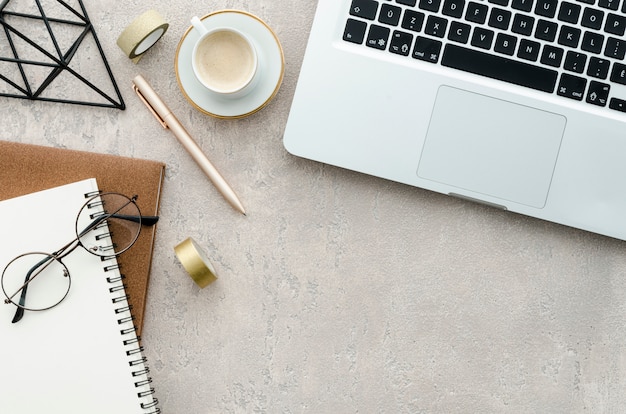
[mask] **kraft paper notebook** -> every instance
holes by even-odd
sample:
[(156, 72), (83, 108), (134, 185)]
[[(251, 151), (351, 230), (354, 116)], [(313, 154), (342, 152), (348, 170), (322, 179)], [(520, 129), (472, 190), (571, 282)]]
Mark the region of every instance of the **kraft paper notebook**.
[[(0, 364), (2, 371), (0, 378), (0, 413), (23, 414), (50, 413), (79, 414), (155, 414), (159, 413), (146, 362), (138, 342), (115, 255), (103, 258), (78, 247), (61, 259), (71, 278), (67, 295), (58, 305), (43, 311), (26, 311), (22, 320), (12, 324), (12, 318), (17, 308), (13, 303), (0, 303)], [(53, 253), (77, 236), (76, 228), (86, 228), (84, 223), (93, 223), (103, 209), (100, 198), (90, 205), (83, 221), (77, 221), (77, 215), (86, 201), (85, 195), (97, 193), (98, 187), (95, 179), (89, 179), (0, 202), (0, 260), (3, 294), (7, 289), (7, 265), (30, 251)], [(34, 284), (29, 285), (27, 302), (34, 297), (49, 297), (55, 287), (67, 279), (67, 273), (50, 271), (61, 262), (54, 262), (32, 278)], [(92, 228), (94, 241), (109, 234), (109, 228), (105, 225)], [(19, 268), (14, 274), (19, 285), (26, 270)], [(132, 251), (133, 247), (121, 256)]]
[[(137, 202), (143, 215), (157, 215), (165, 166), (160, 162), (101, 154), (10, 142), (0, 141), (0, 200), (6, 199), (89, 178), (96, 177), (101, 191), (112, 192), (119, 192), (131, 195), (139, 194)], [(118, 259), (126, 277), (127, 293), (129, 294), (139, 334), (142, 326), (152, 255), (152, 251), (156, 227), (144, 229), (129, 255), (123, 255)]]

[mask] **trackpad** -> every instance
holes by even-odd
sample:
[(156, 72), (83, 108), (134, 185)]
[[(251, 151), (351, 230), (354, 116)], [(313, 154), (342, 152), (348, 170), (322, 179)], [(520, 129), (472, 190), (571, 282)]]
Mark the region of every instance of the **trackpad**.
[(419, 177), (478, 193), (542, 209), (545, 205), (566, 122), (563, 116), (450, 87), (442, 86), (439, 90), (419, 164), (417, 173)]

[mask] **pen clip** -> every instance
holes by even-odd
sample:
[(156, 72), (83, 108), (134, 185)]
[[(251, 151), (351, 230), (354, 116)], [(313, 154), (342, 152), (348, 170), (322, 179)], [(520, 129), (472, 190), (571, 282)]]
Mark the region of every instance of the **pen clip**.
[(168, 129), (168, 125), (166, 123), (161, 117), (154, 109), (151, 104), (147, 101), (139, 89), (134, 83), (133, 85), (133, 89), (136, 93), (141, 101), (146, 105), (148, 109), (154, 116), (164, 129)]

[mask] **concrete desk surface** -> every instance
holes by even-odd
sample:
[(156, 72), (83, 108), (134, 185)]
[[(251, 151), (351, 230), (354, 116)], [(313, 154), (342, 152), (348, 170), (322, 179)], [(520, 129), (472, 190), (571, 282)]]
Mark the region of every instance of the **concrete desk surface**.
[[(314, 1), (268, 0), (166, 1), (150, 3), (138, 0), (116, 1), (84, 1), (127, 106), (126, 111), (0, 97), (2, 120), (0, 139), (164, 161), (167, 165), (143, 334), (145, 353), (163, 413), (616, 413), (626, 411), (626, 244), (621, 241), (501, 211), (295, 157), (284, 151), (282, 137), (316, 6)], [(275, 30), (285, 52), (285, 78), (278, 94), (265, 109), (242, 120), (221, 120), (204, 115), (187, 102), (177, 84), (173, 58), (191, 17), (221, 9), (239, 9), (254, 13)], [(138, 73), (146, 77), (239, 195), (249, 214), (243, 216), (229, 206), (170, 133), (160, 127), (131, 90), (131, 81)], [(153, 7), (171, 24), (167, 34), (135, 65), (116, 46), (117, 35), (136, 17)], [(219, 275), (218, 281), (203, 290), (194, 285), (175, 258), (173, 246), (191, 236), (205, 249)]]

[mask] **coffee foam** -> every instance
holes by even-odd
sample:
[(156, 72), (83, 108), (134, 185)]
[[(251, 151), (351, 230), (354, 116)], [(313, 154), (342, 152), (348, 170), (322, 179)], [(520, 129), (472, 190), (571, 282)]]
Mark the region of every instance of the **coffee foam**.
[(198, 44), (195, 64), (198, 74), (207, 85), (218, 91), (235, 91), (245, 86), (249, 81), (254, 71), (254, 53), (246, 40), (235, 32), (225, 30), (209, 34)]

